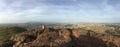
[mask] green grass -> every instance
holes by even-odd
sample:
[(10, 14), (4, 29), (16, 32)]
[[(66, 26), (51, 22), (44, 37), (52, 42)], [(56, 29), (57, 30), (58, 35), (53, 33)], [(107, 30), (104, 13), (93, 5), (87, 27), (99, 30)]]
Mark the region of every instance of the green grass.
[(26, 29), (21, 27), (0, 27), (0, 45), (5, 41), (10, 39), (11, 37), (12, 36), (19, 33), (26, 31)]
[(102, 26), (87, 26), (82, 28), (84, 29), (93, 31), (97, 33), (105, 33), (106, 30), (114, 30), (112, 28), (108, 27), (104, 26), (106, 27)]
[(120, 30), (119, 29), (115, 27), (105, 26), (85, 26), (87, 27), (83, 27), (83, 29), (90, 30), (97, 33), (108, 34), (114, 36), (120, 37)]

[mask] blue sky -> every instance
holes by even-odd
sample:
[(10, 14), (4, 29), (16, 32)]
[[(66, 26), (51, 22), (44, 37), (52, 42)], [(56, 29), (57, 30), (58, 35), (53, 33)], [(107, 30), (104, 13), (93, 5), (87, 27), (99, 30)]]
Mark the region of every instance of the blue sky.
[(120, 0), (0, 0), (0, 23), (15, 23), (28, 22), (32, 21), (47, 22), (73, 22), (77, 23), (75, 22), (85, 22), (102, 23), (116, 23), (120, 22)]

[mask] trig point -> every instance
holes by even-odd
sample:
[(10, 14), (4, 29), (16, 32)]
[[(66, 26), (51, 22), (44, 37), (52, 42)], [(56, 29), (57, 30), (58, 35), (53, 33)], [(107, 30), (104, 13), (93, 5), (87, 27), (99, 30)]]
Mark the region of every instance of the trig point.
[(46, 28), (45, 25), (42, 25), (41, 28), (44, 29)]

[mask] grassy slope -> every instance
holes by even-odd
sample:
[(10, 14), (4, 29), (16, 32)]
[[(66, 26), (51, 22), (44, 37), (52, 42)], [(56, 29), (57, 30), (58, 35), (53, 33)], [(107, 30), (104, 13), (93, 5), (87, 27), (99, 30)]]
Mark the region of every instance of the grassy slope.
[(11, 36), (22, 32), (27, 30), (25, 28), (17, 27), (0, 27), (0, 44), (6, 40), (10, 39)]
[(94, 32), (99, 33), (106, 34), (105, 30), (106, 31), (107, 30), (114, 31), (115, 29), (111, 27), (105, 26), (85, 26), (87, 27), (83, 27), (83, 29), (94, 31)]

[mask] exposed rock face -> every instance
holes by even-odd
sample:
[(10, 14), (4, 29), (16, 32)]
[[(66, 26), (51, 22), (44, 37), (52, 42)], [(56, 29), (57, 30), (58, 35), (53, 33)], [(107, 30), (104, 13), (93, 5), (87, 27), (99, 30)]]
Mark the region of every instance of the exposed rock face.
[(74, 37), (77, 38), (78, 38), (82, 35), (89, 35), (90, 34), (89, 31), (82, 29), (73, 29), (73, 31), (72, 32)]
[[(104, 34), (98, 34), (91, 31), (89, 31), (82, 29), (63, 29), (65, 28), (61, 29), (45, 28), (44, 30), (42, 29), (36, 29), (21, 33), (21, 34), (16, 37), (13, 38), (11, 42), (14, 42), (14, 43), (9, 44), (9, 46), (14, 47), (120, 47), (120, 38), (111, 36)], [(9, 42), (4, 44), (4, 45), (8, 45), (8, 43), (11, 43), (8, 41), (6, 42)], [(4, 47), (6, 46), (1, 46)]]

